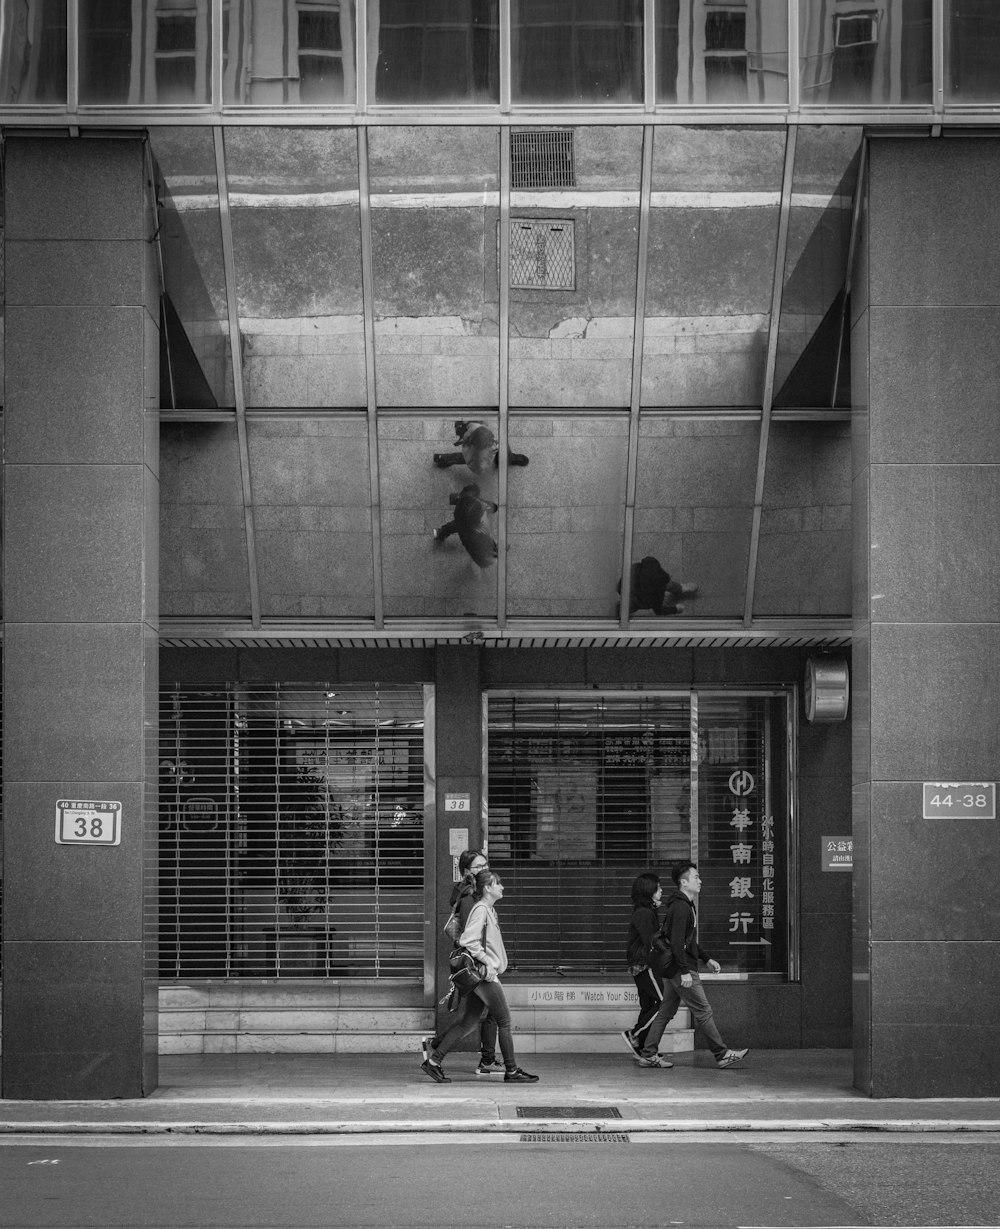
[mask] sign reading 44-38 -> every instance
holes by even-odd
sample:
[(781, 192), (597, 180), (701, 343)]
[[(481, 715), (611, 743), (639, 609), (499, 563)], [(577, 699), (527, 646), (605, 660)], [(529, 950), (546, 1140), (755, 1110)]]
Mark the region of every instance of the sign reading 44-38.
[(55, 839), (57, 843), (63, 844), (117, 846), (121, 843), (121, 819), (122, 803), (113, 801), (57, 800)]

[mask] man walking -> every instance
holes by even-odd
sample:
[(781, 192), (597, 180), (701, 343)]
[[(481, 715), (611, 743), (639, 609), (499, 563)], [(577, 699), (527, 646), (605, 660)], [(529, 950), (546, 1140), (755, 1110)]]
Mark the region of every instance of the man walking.
[(701, 888), (701, 879), (696, 864), (689, 862), (675, 865), (671, 877), (676, 887), (666, 899), (661, 941), (654, 939), (649, 956), (650, 967), (663, 979), (663, 1001), (647, 1032), (642, 1052), (656, 1054), (663, 1032), (682, 1002), (690, 1009), (696, 1027), (701, 1028), (719, 1068), (726, 1068), (744, 1059), (749, 1049), (729, 1049), (722, 1040), (698, 973), (699, 961), (703, 961), (711, 973), (719, 973), (722, 967), (698, 945), (696, 931), (697, 915), (695, 899)]

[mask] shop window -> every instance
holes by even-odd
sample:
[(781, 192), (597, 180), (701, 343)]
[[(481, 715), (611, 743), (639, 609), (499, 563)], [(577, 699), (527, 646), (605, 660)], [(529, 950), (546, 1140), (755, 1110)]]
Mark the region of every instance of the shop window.
[(378, 103), (497, 103), (499, 99), (499, 0), (474, 0), (460, 5), (451, 0), (369, 0), (369, 45), (377, 52), (374, 76), (374, 101)]
[(344, 86), (343, 47), (341, 32), (340, 4), (301, 4), (297, 9), (298, 32), (299, 102), (305, 104), (344, 101)]
[(512, 7), (512, 93), (516, 102), (579, 103), (637, 103), (642, 101), (642, 0), (542, 0), (514, 0)]
[(66, 0), (36, 0), (35, 4), (24, 0), (10, 0), (4, 6), (4, 19), (0, 24), (0, 96), (6, 104), (65, 104), (67, 87), (66, 22)]
[(699, 905), (701, 943), (729, 973), (789, 975), (792, 879), (787, 692), (734, 694), (491, 694), (488, 701), (488, 853), (505, 882), (504, 932), (515, 975), (618, 973), (621, 969), (633, 877), (653, 868), (669, 889), (670, 869), (676, 861), (697, 861), (705, 887)]
[(385, 688), (368, 684), (331, 690), (322, 683), (204, 692), (167, 688), (161, 693), (160, 742), (159, 940), (160, 977), (419, 977), (423, 975), (424, 863), (424, 700), (420, 686)]
[(188, 102), (194, 95), (196, 80), (196, 16), (193, 10), (158, 13), (156, 20), (156, 98), (159, 103)]
[(705, 64), (706, 102), (711, 104), (745, 103), (747, 95), (746, 12), (739, 10), (708, 11), (705, 20)]

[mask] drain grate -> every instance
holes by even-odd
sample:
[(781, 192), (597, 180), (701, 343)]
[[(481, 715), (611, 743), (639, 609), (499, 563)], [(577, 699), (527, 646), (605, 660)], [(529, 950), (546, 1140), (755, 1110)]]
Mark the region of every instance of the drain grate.
[(565, 1118), (572, 1119), (595, 1118), (622, 1118), (619, 1108), (612, 1106), (591, 1105), (585, 1106), (553, 1106), (536, 1105), (532, 1106), (515, 1106), (517, 1117), (538, 1119), (545, 1118)]
[(524, 1133), (519, 1136), (519, 1142), (534, 1143), (631, 1143), (629, 1134), (614, 1132), (596, 1132), (587, 1132)]

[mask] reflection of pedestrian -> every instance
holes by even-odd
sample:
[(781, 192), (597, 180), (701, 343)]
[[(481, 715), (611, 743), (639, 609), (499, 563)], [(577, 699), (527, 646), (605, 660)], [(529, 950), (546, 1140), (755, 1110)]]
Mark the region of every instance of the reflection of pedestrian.
[[(434, 463), (440, 468), (447, 468), (454, 465), (466, 464), (473, 473), (482, 475), (497, 467), (499, 447), (493, 431), (481, 422), (455, 421), (456, 444), (462, 450), (458, 452), (434, 454)], [(527, 466), (530, 460), (527, 456), (512, 452), (508, 447), (508, 465)]]
[(701, 879), (696, 864), (682, 861), (673, 868), (672, 877), (676, 887), (667, 900), (662, 930), (663, 952), (656, 951), (656, 944), (651, 945), (650, 964), (663, 979), (664, 987), (663, 1003), (648, 1028), (642, 1053), (655, 1052), (664, 1030), (682, 1002), (690, 1009), (696, 1027), (701, 1028), (719, 1068), (726, 1068), (743, 1059), (748, 1049), (730, 1050), (721, 1038), (698, 973), (698, 961), (704, 961), (711, 973), (719, 973), (722, 967), (698, 945), (696, 932), (697, 912), (694, 900), (701, 888)]
[(657, 1053), (658, 1038), (650, 1050), (646, 1042), (646, 1034), (663, 1001), (663, 983), (649, 966), (647, 955), (650, 941), (659, 930), (660, 922), (657, 910), (662, 897), (662, 889), (658, 876), (646, 871), (635, 879), (631, 892), (633, 908), (629, 926), (626, 953), (626, 960), (636, 986), (639, 999), (639, 1013), (634, 1027), (620, 1034), (641, 1067), (671, 1068), (674, 1064)]
[[(682, 613), (685, 607), (677, 599), (681, 597), (694, 598), (697, 594), (699, 586), (674, 581), (655, 557), (646, 556), (633, 568), (629, 608), (630, 614), (642, 609), (651, 609), (655, 615)], [(616, 590), (621, 593), (620, 581)]]
[(482, 498), (478, 484), (468, 484), (459, 492), (450, 494), (449, 501), (456, 508), (453, 519), (433, 531), (434, 539), (439, 543), (456, 532), (470, 556), (479, 567), (484, 568), (491, 565), (497, 557), (497, 545), (487, 522), (488, 515), (498, 510), (497, 505)]
[[(488, 869), (487, 859), (480, 850), (466, 850), (459, 856), (458, 868), (462, 878), (453, 886), (448, 907), (457, 912), (459, 935), (464, 931), (470, 913), (475, 903), (474, 893), (476, 876), (480, 871)], [(478, 1002), (482, 1017), (480, 1024), (480, 1060), (475, 1071), (476, 1075), (482, 1076), (502, 1073), (505, 1067), (496, 1059), (497, 1022), (484, 1005)], [(425, 1062), (429, 1060), (432, 1053), (442, 1039), (443, 1034), (423, 1037), (421, 1043)]]
[(457, 1021), (421, 1065), (421, 1070), (435, 1082), (449, 1082), (442, 1066), (442, 1059), (477, 1025), (484, 1005), (497, 1022), (499, 1043), (505, 1066), (504, 1082), (535, 1083), (539, 1078), (522, 1070), (517, 1064), (512, 1036), (510, 1011), (499, 977), (507, 969), (507, 958), (495, 907), (503, 895), (503, 885), (495, 872), (485, 868), (476, 875), (475, 902), (459, 941), (486, 969), (486, 976), (465, 999)]

